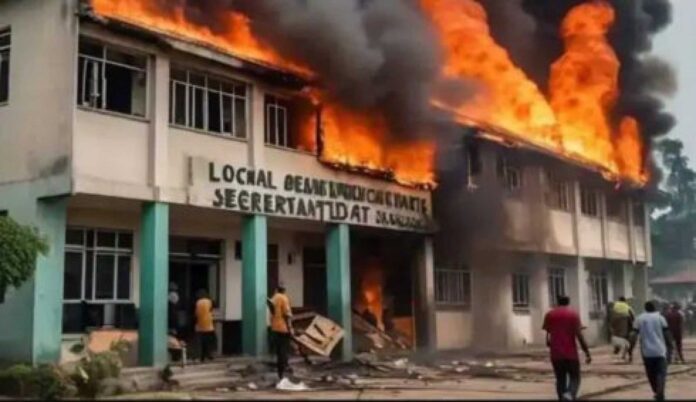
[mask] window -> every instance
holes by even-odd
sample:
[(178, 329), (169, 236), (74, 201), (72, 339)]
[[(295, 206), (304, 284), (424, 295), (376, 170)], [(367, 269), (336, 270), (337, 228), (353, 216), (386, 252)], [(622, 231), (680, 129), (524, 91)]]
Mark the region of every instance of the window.
[(581, 187), (580, 191), (581, 201), (581, 210), (582, 214), (593, 217), (599, 217), (599, 192), (593, 189), (589, 189), (585, 187)]
[(592, 311), (595, 316), (603, 313), (608, 302), (608, 280), (606, 272), (597, 273), (599, 272), (595, 272), (590, 274), (589, 280), (592, 306)]
[(506, 190), (512, 192), (519, 190), (522, 186), (522, 171), (520, 167), (515, 165), (506, 157), (502, 155), (499, 155), (497, 163), (497, 171), (498, 177), (501, 183)]
[(267, 95), (265, 99), (265, 119), (266, 123), (265, 136), (265, 140), (267, 144), (283, 147), (292, 147), (289, 141), (288, 124), (288, 106), (286, 101), (274, 96)]
[(217, 79), (209, 76), (178, 68), (172, 68), (170, 78), (170, 124), (209, 132), (237, 138), (247, 138), (247, 84)]
[(573, 209), (572, 196), (572, 188), (570, 182), (560, 180), (550, 175), (547, 175), (548, 179), (548, 189), (546, 197), (547, 205), (551, 208), (569, 212)]
[(89, 108), (110, 111), (135, 116), (146, 117), (147, 70), (147, 57), (127, 53), (82, 37), (79, 46), (78, 73), (78, 105)]
[(0, 30), (0, 104), (7, 102), (9, 98), (9, 80), (10, 58), (11, 36), (11, 32), (9, 28)]
[(558, 297), (566, 295), (565, 274), (565, 270), (562, 268), (549, 268), (548, 275), (549, 297), (549, 303), (552, 305), (556, 305)]
[(477, 186), (478, 178), (482, 171), (482, 166), (478, 144), (470, 142), (465, 145), (465, 156), (466, 160), (467, 174), (466, 178), (467, 180), (466, 184), (468, 188), (476, 188)]
[(64, 280), (64, 301), (129, 301), (131, 297), (131, 277), (132, 247), (133, 239), (131, 233), (106, 230), (68, 228), (66, 235)]
[(634, 201), (633, 204), (633, 222), (634, 226), (643, 227), (645, 224), (645, 206), (642, 202)]
[(435, 291), (436, 303), (441, 305), (462, 306), (471, 306), (471, 274), (469, 270), (465, 269), (435, 269)]
[(530, 305), (529, 298), (529, 276), (526, 274), (513, 274), (512, 277), (513, 306), (513, 309), (519, 309), (524, 310), (528, 309)]
[(621, 222), (625, 222), (627, 214), (626, 213), (626, 205), (623, 199), (617, 194), (608, 194), (606, 197), (606, 210), (607, 218)]

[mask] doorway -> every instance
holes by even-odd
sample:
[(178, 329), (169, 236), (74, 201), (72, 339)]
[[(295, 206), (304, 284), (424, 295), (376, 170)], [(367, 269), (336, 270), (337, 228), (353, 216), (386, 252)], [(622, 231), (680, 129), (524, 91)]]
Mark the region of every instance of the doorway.
[(303, 293), (304, 307), (312, 310), (322, 315), (327, 315), (327, 306), (328, 302), (327, 295), (327, 283), (326, 256), (325, 249), (320, 247), (305, 247), (303, 250)]

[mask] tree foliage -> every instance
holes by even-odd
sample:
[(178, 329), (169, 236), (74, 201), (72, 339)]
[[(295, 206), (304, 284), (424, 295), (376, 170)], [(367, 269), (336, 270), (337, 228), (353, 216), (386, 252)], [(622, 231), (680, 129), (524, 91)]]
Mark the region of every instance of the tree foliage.
[(10, 286), (14, 287), (18, 287), (31, 277), (34, 272), (36, 260), (39, 254), (45, 254), (49, 251), (47, 242), (38, 232), (35, 228), (24, 226), (19, 224), (9, 217), (0, 217), (0, 298), (4, 295), (4, 291)]
[(662, 159), (662, 163), (667, 171), (664, 183), (669, 199), (670, 214), (674, 215), (679, 214), (688, 214), (694, 211), (696, 206), (696, 172), (689, 167), (689, 159), (685, 156), (683, 151), (684, 147), (680, 140), (666, 139), (658, 143), (657, 148), (661, 155)]

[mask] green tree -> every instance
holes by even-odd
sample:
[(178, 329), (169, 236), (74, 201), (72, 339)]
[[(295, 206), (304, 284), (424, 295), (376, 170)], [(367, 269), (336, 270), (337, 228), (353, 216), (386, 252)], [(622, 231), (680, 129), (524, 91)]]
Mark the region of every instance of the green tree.
[(696, 208), (696, 172), (689, 167), (689, 159), (683, 153), (684, 146), (680, 140), (666, 139), (661, 141), (657, 144), (657, 148), (661, 155), (662, 159), (662, 163), (667, 171), (664, 181), (664, 185), (668, 196), (668, 204), (671, 209), (669, 213), (672, 215), (691, 214)]
[(46, 254), (48, 251), (48, 245), (46, 241), (38, 232), (35, 228), (24, 226), (19, 224), (9, 217), (0, 217), (0, 301), (4, 296), (7, 286), (18, 287), (30, 278), (34, 274), (36, 260), (39, 254)]

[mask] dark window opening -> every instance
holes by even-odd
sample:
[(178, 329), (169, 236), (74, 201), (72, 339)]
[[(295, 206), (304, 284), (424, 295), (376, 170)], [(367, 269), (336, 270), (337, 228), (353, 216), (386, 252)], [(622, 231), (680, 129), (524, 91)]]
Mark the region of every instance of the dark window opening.
[(313, 153), (317, 152), (317, 112), (313, 105), (307, 100), (299, 98), (288, 99), (266, 94), (265, 101), (265, 143), (272, 146), (295, 149)]
[(606, 207), (607, 217), (616, 221), (625, 222), (627, 217), (626, 205), (624, 200), (619, 195), (615, 194), (608, 194), (606, 198)]
[(581, 210), (582, 214), (587, 216), (594, 217), (599, 217), (600, 213), (599, 207), (600, 199), (600, 193), (596, 190), (581, 186), (580, 190), (581, 206)]
[(9, 28), (7, 29), (0, 30), (0, 104), (8, 101), (9, 97), (9, 84), (10, 58), (11, 36), (11, 32)]

